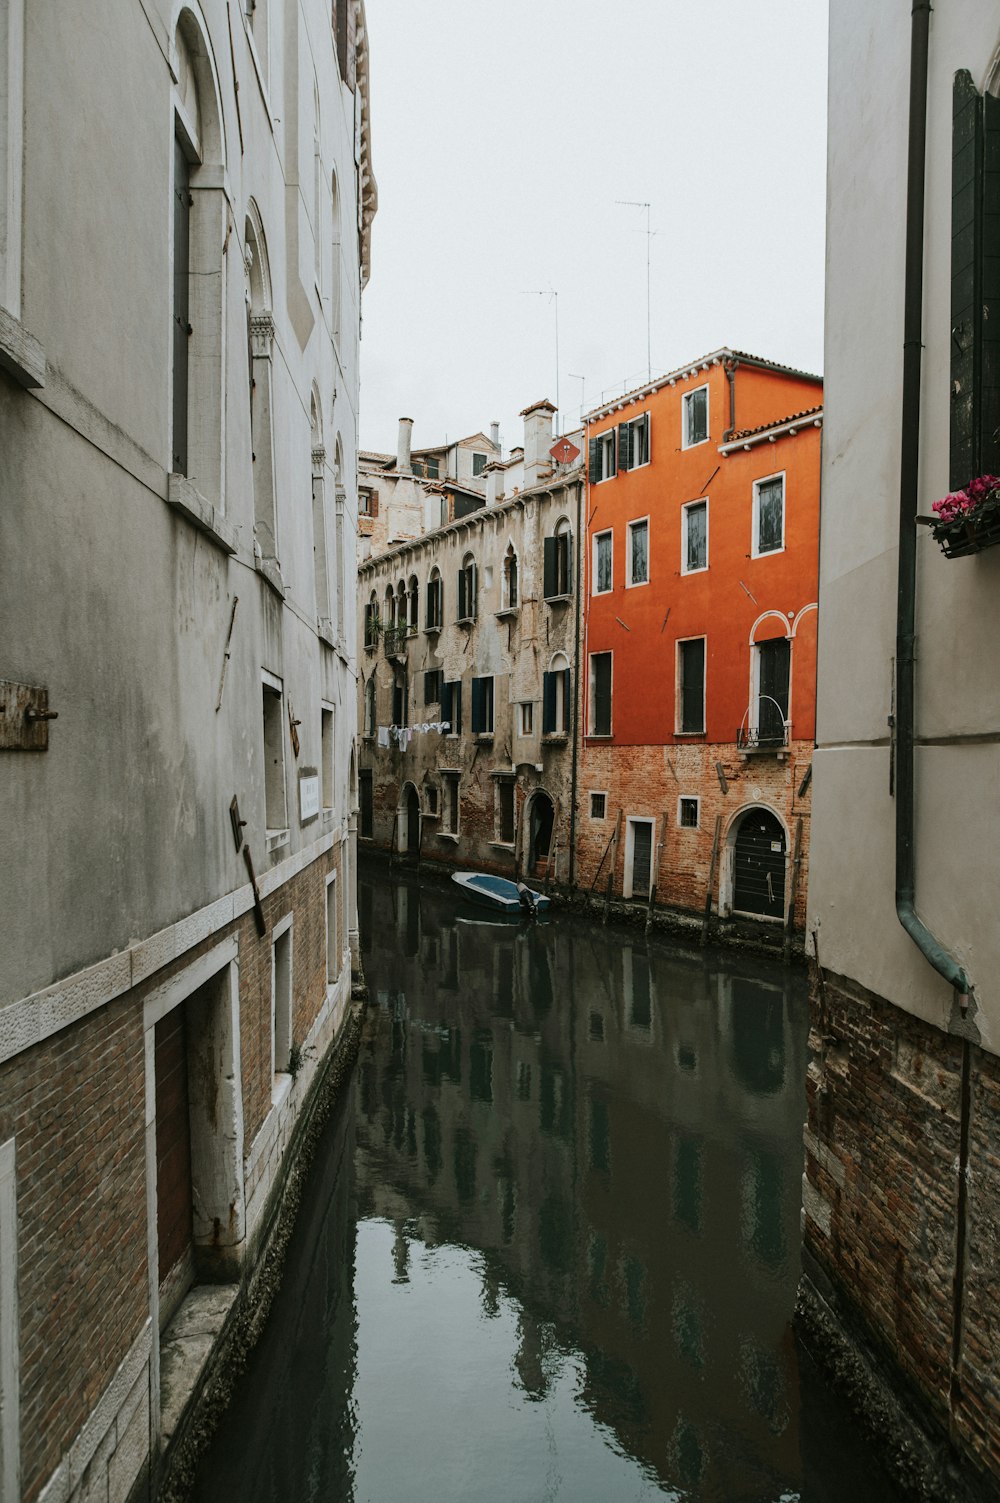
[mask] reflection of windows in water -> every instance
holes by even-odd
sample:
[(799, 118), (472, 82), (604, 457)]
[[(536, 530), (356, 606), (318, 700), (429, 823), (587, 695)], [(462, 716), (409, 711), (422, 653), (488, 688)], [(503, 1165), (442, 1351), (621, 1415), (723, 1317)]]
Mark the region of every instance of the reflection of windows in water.
[(472, 1100), (491, 1103), (493, 1099), (492, 1080), (493, 1058), (492, 1035), (485, 1033), (477, 1038), (470, 1047), (469, 1072), (470, 1096)]
[(589, 1293), (594, 1302), (603, 1308), (608, 1303), (608, 1292), (605, 1280), (607, 1260), (607, 1248), (604, 1238), (596, 1234), (591, 1236), (588, 1249)]
[(512, 945), (500, 942), (495, 949), (494, 1011), (499, 1017), (513, 1018), (514, 972), (514, 953)]
[(507, 1245), (513, 1242), (516, 1230), (516, 1195), (514, 1181), (508, 1171), (498, 1176), (497, 1183), (497, 1195), (500, 1212), (502, 1241)]
[(601, 1172), (610, 1172), (610, 1142), (608, 1108), (606, 1102), (594, 1099), (590, 1104), (589, 1143), (591, 1168)]
[(647, 1030), (651, 1028), (651, 982), (648, 955), (626, 946), (623, 952), (625, 993), (628, 1003), (628, 1020), (630, 1026)]
[(543, 1063), (541, 1071), (540, 1094), (540, 1125), (542, 1130), (564, 1139), (569, 1137), (571, 1126), (570, 1098), (565, 1075), (560, 1067)]
[(645, 1319), (645, 1300), (643, 1292), (645, 1273), (642, 1263), (632, 1255), (625, 1260), (625, 1286), (629, 1319), (635, 1325), (643, 1326)]
[(441, 1074), (441, 1067), (440, 1048), (433, 1039), (425, 1035), (422, 1039), (422, 1073), (424, 1081), (427, 1085), (435, 1088), (440, 1084)]
[(703, 1457), (702, 1448), (697, 1433), (691, 1424), (682, 1417), (679, 1417), (671, 1443), (677, 1482), (686, 1489), (696, 1489), (701, 1479), (703, 1465)]
[(730, 1011), (733, 1068), (738, 1081), (752, 1094), (774, 1094), (782, 1087), (785, 1077), (784, 1011), (781, 993), (773, 988), (744, 978), (734, 977), (732, 983), (732, 1003)]
[(695, 1370), (700, 1370), (704, 1364), (704, 1342), (703, 1321), (691, 1290), (682, 1285), (675, 1293), (673, 1309), (673, 1329), (678, 1351)]
[(673, 1215), (695, 1232), (700, 1231), (702, 1194), (701, 1183), (701, 1150), (699, 1142), (694, 1137), (679, 1135), (675, 1145), (673, 1189)]
[(363, 953), (370, 953), (373, 941), (374, 919), (374, 887), (362, 882), (358, 887), (359, 923), (361, 949)]
[(783, 1260), (785, 1249), (783, 1218), (783, 1170), (781, 1162), (774, 1154), (762, 1149), (751, 1150), (743, 1178), (743, 1232), (745, 1244), (756, 1258), (770, 1267), (778, 1266)]
[(461, 1083), (461, 1034), (459, 1028), (454, 1028), (447, 1031), (443, 1037), (440, 1049), (441, 1069), (442, 1075), (457, 1085)]
[(467, 1127), (458, 1127), (455, 1132), (454, 1151), (454, 1175), (457, 1195), (460, 1202), (467, 1203), (474, 1199), (476, 1183), (476, 1168), (477, 1150), (475, 1140)]
[(516, 1086), (518, 1099), (526, 1101), (531, 1099), (531, 1091), (532, 1071), (530, 1063), (518, 1060), (516, 1068)]
[(543, 1262), (553, 1273), (567, 1273), (572, 1265), (573, 1253), (572, 1218), (567, 1201), (561, 1196), (553, 1192), (546, 1196), (539, 1207), (538, 1220), (539, 1251)]
[(442, 1138), (440, 1122), (435, 1107), (429, 1103), (422, 1112), (424, 1158), (428, 1183), (434, 1185), (440, 1172), (442, 1163)]
[(529, 979), (529, 993), (536, 1015), (543, 1016), (551, 1009), (553, 998), (553, 989), (548, 955), (542, 944), (537, 944), (531, 951), (531, 969)]
[(406, 1113), (406, 1145), (408, 1154), (413, 1160), (418, 1157), (416, 1122), (416, 1114), (412, 1107), (408, 1107)]
[(457, 991), (458, 983), (458, 930), (453, 927), (442, 932), (442, 969), (441, 986)]
[(399, 894), (401, 906), (400, 925), (403, 937), (403, 953), (408, 957), (413, 958), (419, 953), (420, 927), (419, 894), (406, 888), (401, 888)]
[(751, 1338), (743, 1337), (740, 1344), (740, 1367), (741, 1387), (747, 1395), (754, 1410), (768, 1422), (774, 1433), (781, 1433), (787, 1424), (788, 1418), (782, 1370), (774, 1353), (764, 1349)]
[(677, 1051), (677, 1062), (680, 1069), (689, 1072), (695, 1071), (697, 1063), (697, 1055), (694, 1047), (688, 1044), (679, 1044)]
[(604, 1042), (604, 1020), (600, 1013), (591, 1012), (589, 1018), (589, 1036), (592, 1041), (600, 1042)]
[(360, 1109), (363, 1116), (370, 1123), (375, 1121), (378, 1109), (377, 1072), (374, 1062), (366, 1061), (359, 1067), (359, 1091)]
[(424, 963), (427, 967), (437, 965), (439, 954), (438, 939), (436, 935), (426, 936), (424, 947)]

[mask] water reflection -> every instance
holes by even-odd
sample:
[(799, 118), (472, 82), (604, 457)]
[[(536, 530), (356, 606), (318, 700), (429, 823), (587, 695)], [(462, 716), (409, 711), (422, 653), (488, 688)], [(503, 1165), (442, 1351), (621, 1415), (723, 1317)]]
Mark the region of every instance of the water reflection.
[[(523, 929), (458, 921), (446, 893), (362, 880), (359, 893), (365, 963), (373, 998), (345, 1132), (357, 1138), (324, 1214), (345, 1219), (344, 1232), (318, 1232), (325, 1294), (313, 1295), (315, 1251), (293, 1268), (281, 1298), (302, 1303), (293, 1338), (305, 1342), (302, 1368), (287, 1338), (270, 1349), (257, 1384), (273, 1396), (251, 1408), (249, 1434), (278, 1435), (279, 1418), (262, 1419), (268, 1401), (281, 1413), (284, 1490), (273, 1490), (274, 1464), (254, 1466), (245, 1417), (227, 1419), (240, 1443), (220, 1441), (199, 1485), (204, 1499), (239, 1467), (247, 1500), (300, 1497), (394, 1503), (398, 1500), (687, 1498), (724, 1503), (833, 1499), (849, 1474), (856, 1503), (888, 1496), (849, 1434), (830, 1432), (831, 1407), (801, 1375), (789, 1325), (795, 1290), (807, 1018), (801, 976), (684, 952), (566, 920)], [(333, 1246), (353, 1274), (352, 1303), (333, 1277)]]

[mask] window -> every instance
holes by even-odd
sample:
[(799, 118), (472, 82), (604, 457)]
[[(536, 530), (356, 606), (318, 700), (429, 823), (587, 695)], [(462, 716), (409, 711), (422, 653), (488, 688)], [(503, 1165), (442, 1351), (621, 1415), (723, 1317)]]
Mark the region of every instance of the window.
[(333, 706), (326, 705), (321, 708), (321, 788), (322, 806), (326, 811), (332, 809), (334, 804), (335, 729), (335, 711)]
[(687, 504), (682, 509), (682, 573), (697, 572), (708, 567), (708, 504), (707, 499)]
[(426, 587), (426, 612), (425, 625), (427, 630), (436, 631), (441, 629), (443, 622), (443, 592), (441, 575), (436, 567), (432, 572)]
[(518, 735), (523, 738), (533, 735), (533, 702), (520, 702), (518, 706)]
[(700, 822), (699, 817), (700, 801), (698, 797), (682, 797), (678, 800), (678, 825), (683, 828), (698, 828)]
[(284, 763), (284, 719), (281, 681), (269, 677), (262, 685), (265, 821), (268, 832), (282, 831), (287, 827)]
[(435, 669), (424, 672), (424, 705), (439, 703), (442, 695), (443, 673), (441, 669)]
[(572, 535), (568, 520), (563, 517), (557, 524), (554, 535), (545, 538), (543, 548), (543, 593), (546, 600), (560, 599), (572, 593)]
[(334, 871), (326, 878), (326, 978), (328, 984), (335, 982), (340, 970), (340, 953), (337, 930), (338, 926), (337, 875)]
[(682, 401), (683, 421), (682, 447), (686, 448), (705, 442), (709, 432), (709, 389), (707, 385), (684, 394)]
[(606, 593), (612, 591), (613, 533), (609, 530), (595, 535), (593, 542), (593, 594)]
[(437, 816), (439, 812), (439, 791), (437, 787), (433, 785), (426, 785), (425, 790), (425, 809), (427, 814), (431, 816)]
[(359, 516), (374, 518), (378, 515), (377, 495), (374, 490), (366, 488), (359, 488), (358, 499)]
[(450, 728), (449, 735), (460, 735), (462, 731), (462, 680), (444, 682), (442, 686), (441, 706), (442, 710), (442, 720), (448, 723)]
[(291, 1045), (292, 1015), (292, 915), (288, 916), (273, 929), (272, 956), (272, 1075), (288, 1072)]
[[(245, 250), (250, 436), (253, 487), (255, 556), (276, 567), (278, 563), (277, 523), (274, 466), (274, 438), (272, 412), (272, 363), (275, 327), (270, 304), (270, 282), (263, 232), (255, 208), (252, 204), (245, 228)], [(199, 423), (193, 418), (190, 429), (195, 430)], [(192, 288), (192, 302), (196, 295)]]
[(543, 673), (543, 734), (567, 735), (569, 730), (570, 688), (570, 671), (568, 659), (560, 652), (553, 657), (549, 671)]
[(785, 742), (789, 705), (790, 654), (791, 645), (788, 638), (780, 637), (755, 644), (752, 650), (754, 659), (753, 667), (756, 697), (752, 729), (756, 732), (757, 744), (761, 746), (782, 747)]
[(588, 468), (590, 483), (595, 484), (613, 477), (617, 471), (617, 430), (613, 428), (589, 440)]
[(704, 733), (705, 726), (705, 638), (695, 638), (677, 642), (677, 733)]
[(504, 609), (515, 609), (518, 604), (518, 560), (512, 544), (509, 544), (504, 558), (503, 575), (503, 591), (502, 600)]
[(359, 784), (360, 812), (360, 837), (369, 839), (373, 838), (373, 776), (371, 770), (365, 770), (360, 773)]
[(364, 645), (367, 650), (376, 650), (378, 639), (378, 603), (376, 594), (373, 590), (365, 607), (364, 620)]
[(411, 576), (408, 583), (407, 596), (407, 630), (412, 634), (417, 632), (418, 626), (419, 585), (416, 576)]
[(459, 831), (459, 819), (460, 807), (459, 794), (460, 778), (458, 773), (448, 772), (442, 775), (444, 801), (443, 831), (456, 836)]
[(311, 432), (312, 516), (314, 575), (317, 626), (322, 631), (329, 628), (330, 614), (327, 525), (325, 490), (325, 449), (322, 444), (322, 430), (318, 394), (314, 388), (311, 401)]
[(472, 678), (472, 700), (471, 723), (472, 733), (478, 735), (492, 735), (494, 728), (494, 680), (492, 676)]
[(591, 792), (590, 797), (590, 818), (594, 820), (604, 820), (606, 817), (607, 801), (607, 797), (606, 793)]
[(428, 458), (425, 462), (426, 472), (427, 478), (434, 479), (439, 478), (439, 461), (435, 458)]
[(464, 560), (458, 576), (458, 621), (474, 621), (477, 617), (477, 567), (474, 559), (470, 553)]
[(472, 457), (472, 473), (474, 477), (481, 476), (488, 461), (488, 455), (478, 452), (473, 452)]
[(628, 582), (630, 586), (645, 584), (649, 581), (648, 539), (649, 529), (648, 518), (628, 524), (628, 563), (629, 577)]
[(374, 671), (365, 684), (365, 704), (364, 735), (369, 738), (374, 738), (376, 734), (376, 681)]
[(392, 711), (392, 724), (396, 726), (408, 726), (408, 700), (406, 671), (402, 669), (396, 669), (394, 676)]
[(784, 475), (778, 475), (754, 482), (753, 493), (753, 557), (771, 552), (780, 551), (784, 548)]
[(589, 734), (596, 736), (610, 736), (612, 732), (612, 652), (590, 654), (590, 725)]
[(650, 416), (646, 413), (630, 422), (620, 425), (618, 443), (618, 469), (621, 471), (638, 468), (649, 463), (650, 455)]
[(495, 778), (495, 828), (498, 841), (503, 844), (513, 845), (515, 840), (515, 782), (513, 776), (503, 776)]
[(953, 87), (951, 381), (950, 481), (953, 491), (965, 486), (971, 477), (1000, 471), (1000, 387), (996, 373), (1000, 368), (993, 268), (996, 264), (995, 165), (1000, 119), (1000, 100), (991, 93), (979, 94), (967, 69), (956, 72)]

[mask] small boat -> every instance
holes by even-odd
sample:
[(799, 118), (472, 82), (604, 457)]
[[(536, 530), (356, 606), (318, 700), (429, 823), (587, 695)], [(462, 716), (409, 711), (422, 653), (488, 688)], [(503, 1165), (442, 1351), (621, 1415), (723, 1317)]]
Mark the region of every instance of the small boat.
[(479, 904), (515, 916), (523, 915), (540, 916), (550, 908), (549, 896), (531, 890), (522, 883), (517, 883), (497, 875), (466, 872), (452, 873), (452, 880), (462, 891), (466, 897)]

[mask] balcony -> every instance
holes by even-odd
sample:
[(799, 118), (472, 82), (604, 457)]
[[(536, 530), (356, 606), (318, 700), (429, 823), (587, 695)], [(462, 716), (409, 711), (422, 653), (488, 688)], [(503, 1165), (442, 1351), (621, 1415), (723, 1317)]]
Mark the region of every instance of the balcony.
[(383, 632), (383, 640), (386, 657), (406, 657), (406, 644), (409, 637), (415, 634), (416, 628), (412, 628), (406, 625), (385, 628)]
[(788, 748), (790, 739), (790, 721), (785, 718), (785, 708), (773, 697), (761, 695), (749, 705), (736, 735), (736, 747), (742, 757), (773, 755), (783, 760)]

